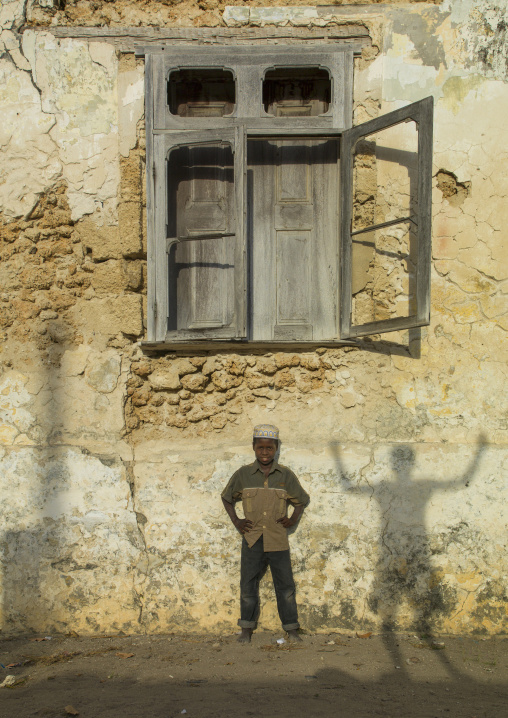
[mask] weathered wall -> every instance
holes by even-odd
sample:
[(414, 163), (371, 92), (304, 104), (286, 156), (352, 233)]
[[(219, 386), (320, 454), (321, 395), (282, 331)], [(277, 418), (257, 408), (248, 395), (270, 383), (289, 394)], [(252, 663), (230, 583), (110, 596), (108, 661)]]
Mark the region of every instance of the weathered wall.
[[(351, 7), (258, 8), (256, 2), (225, 9), (221, 3), (111, 2), (38, 2), (3, 2), (0, 12), (0, 110), (1, 347), (0, 412), (2, 531), (2, 631), (155, 631), (231, 627), (237, 619), (238, 538), (225, 517), (218, 494), (235, 467), (250, 459), (249, 436), (253, 422), (272, 421), (281, 426), (283, 460), (298, 473), (313, 500), (292, 540), (303, 626), (313, 630), (366, 626), (431, 627), (448, 632), (500, 632), (506, 629), (506, 548), (507, 312), (508, 270), (502, 230), (508, 184), (506, 176), (508, 90), (505, 3), (476, 0)], [(54, 38), (50, 24), (290, 26), (334, 26), (358, 20), (368, 28), (373, 42), (355, 66), (355, 122), (433, 94), (435, 98), (434, 206), (432, 323), (427, 329), (372, 338), (359, 346), (299, 352), (146, 355), (137, 343), (144, 335), (146, 281), (144, 195), (143, 64), (130, 55), (119, 55), (106, 43)], [(270, 584), (264, 583), (263, 626), (277, 624)], [(23, 24), (48, 26), (19, 32)]]
[[(230, 8), (234, 8), (235, 17), (239, 12), (243, 20), (255, 25), (262, 25), (267, 22), (281, 24), (290, 22), (304, 26), (309, 25), (309, 17), (313, 20), (322, 13), (325, 17), (330, 14), (327, 2), (316, 3), (318, 8), (317, 13), (314, 7), (308, 9), (306, 0), (294, 0), (290, 7), (301, 8), (294, 12), (289, 8), (281, 8), (279, 0), (234, 0), (230, 2), (223, 0), (201, 0), (197, 3), (192, 0), (94, 0), (93, 4), (85, 0), (33, 0), (28, 3), (27, 18), (30, 23), (40, 25), (58, 24), (67, 25), (98, 26), (102, 25), (115, 26), (175, 26), (186, 27), (193, 26), (216, 27), (224, 24), (224, 10), (228, 14)], [(340, 6), (377, 4), (382, 0), (337, 0), (331, 5)], [(443, 0), (393, 0), (392, 5), (413, 3), (440, 4)], [(323, 23), (330, 22), (325, 19)]]

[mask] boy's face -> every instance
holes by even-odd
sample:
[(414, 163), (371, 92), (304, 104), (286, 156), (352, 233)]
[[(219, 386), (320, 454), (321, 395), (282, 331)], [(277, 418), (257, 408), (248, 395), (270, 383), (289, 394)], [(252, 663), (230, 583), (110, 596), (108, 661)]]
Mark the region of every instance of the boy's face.
[(272, 439), (260, 438), (262, 439), (254, 439), (253, 446), (256, 458), (261, 465), (267, 465), (273, 462), (278, 446), (277, 442)]

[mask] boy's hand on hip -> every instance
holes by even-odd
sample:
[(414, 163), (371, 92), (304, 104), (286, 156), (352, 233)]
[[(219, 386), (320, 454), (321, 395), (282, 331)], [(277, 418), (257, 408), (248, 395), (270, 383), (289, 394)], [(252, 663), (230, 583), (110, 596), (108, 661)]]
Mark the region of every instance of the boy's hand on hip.
[(291, 517), (285, 516), (279, 519), (277, 519), (277, 523), (281, 523), (285, 528), (289, 528), (293, 526), (297, 523), (303, 512), (304, 506), (300, 504), (295, 506)]
[(243, 518), (245, 519), (237, 519), (234, 523), (235, 527), (239, 532), (242, 536), (243, 535), (251, 530), (253, 524), (251, 520)]
[(277, 520), (277, 523), (281, 523), (285, 528), (289, 528), (293, 526), (295, 522), (292, 517), (290, 518), (286, 516)]

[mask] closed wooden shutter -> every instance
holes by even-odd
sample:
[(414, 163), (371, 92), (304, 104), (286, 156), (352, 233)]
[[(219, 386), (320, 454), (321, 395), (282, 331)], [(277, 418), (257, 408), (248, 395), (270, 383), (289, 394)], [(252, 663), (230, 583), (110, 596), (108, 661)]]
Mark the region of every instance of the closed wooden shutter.
[(220, 130), (157, 134), (154, 138), (155, 170), (155, 197), (157, 336), (162, 340), (216, 338), (240, 338), (246, 336), (245, 187), (245, 137), (242, 127)]

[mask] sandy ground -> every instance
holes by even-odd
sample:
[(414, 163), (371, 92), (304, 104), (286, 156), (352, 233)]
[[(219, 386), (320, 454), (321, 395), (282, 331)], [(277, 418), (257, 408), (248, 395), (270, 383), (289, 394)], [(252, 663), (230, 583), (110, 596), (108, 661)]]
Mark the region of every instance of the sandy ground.
[(436, 637), (418, 637), (406, 634), (362, 637), (353, 634), (303, 635), (303, 644), (276, 644), (283, 634), (256, 632), (250, 645), (237, 644), (235, 635), (194, 635), (98, 637), (53, 636), (51, 640), (37, 641), (31, 638), (0, 639), (1, 680), (12, 675), (18, 683), (0, 689), (0, 718), (50, 717), (76, 715), (86, 718), (171, 718), (183, 715), (189, 718), (308, 716), (342, 716), (350, 718), (369, 716), (495, 718), (508, 717), (508, 638), (485, 639)]

